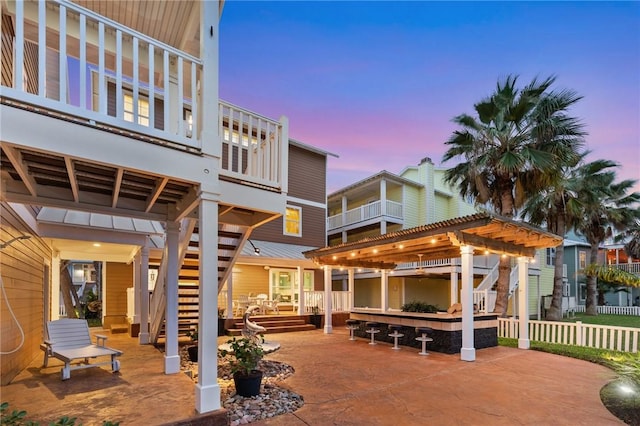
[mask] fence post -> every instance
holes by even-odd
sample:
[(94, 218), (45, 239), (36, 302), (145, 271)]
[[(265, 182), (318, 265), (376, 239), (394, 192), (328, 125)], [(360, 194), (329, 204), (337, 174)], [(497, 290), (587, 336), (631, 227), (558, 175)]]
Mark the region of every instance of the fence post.
[(576, 321), (576, 344), (577, 346), (581, 346), (583, 345), (582, 338), (582, 322), (580, 321)]

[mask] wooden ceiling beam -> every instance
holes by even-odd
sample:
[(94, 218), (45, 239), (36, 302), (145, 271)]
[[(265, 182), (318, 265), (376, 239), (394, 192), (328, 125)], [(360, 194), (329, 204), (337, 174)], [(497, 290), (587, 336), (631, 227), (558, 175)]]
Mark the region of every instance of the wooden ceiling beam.
[(454, 234), (458, 244), (465, 245), (470, 245), (477, 249), (481, 249), (496, 253), (520, 256), (535, 257), (535, 249), (512, 243), (502, 241), (498, 241), (472, 234), (465, 233), (460, 231), (455, 231)]

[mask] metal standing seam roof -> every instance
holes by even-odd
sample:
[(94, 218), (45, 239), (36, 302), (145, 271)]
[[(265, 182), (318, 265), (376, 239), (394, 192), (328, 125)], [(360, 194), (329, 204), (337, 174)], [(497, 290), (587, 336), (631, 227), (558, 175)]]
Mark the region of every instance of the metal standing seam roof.
[[(265, 258), (272, 258), (296, 260), (301, 260), (305, 261), (309, 260), (303, 255), (303, 252), (316, 249), (317, 247), (280, 243), (250, 239), (254, 246), (260, 249), (260, 257)], [(246, 243), (243, 247), (241, 252), (241, 256), (255, 256), (254, 248), (250, 244)]]
[(460, 246), (472, 245), (478, 255), (487, 252), (502, 254), (533, 257), (537, 249), (557, 246), (563, 242), (562, 237), (527, 224), (484, 212), (468, 216), (456, 218), (355, 241), (304, 252), (305, 256), (318, 264), (379, 269), (393, 269), (399, 263), (414, 262), (419, 259), (428, 260), (460, 257)]
[(64, 225), (71, 225), (77, 227), (97, 228), (99, 229), (151, 235), (164, 235), (164, 228), (161, 222), (157, 221), (147, 220), (80, 211), (48, 207), (42, 207), (38, 213), (36, 221), (40, 222)]

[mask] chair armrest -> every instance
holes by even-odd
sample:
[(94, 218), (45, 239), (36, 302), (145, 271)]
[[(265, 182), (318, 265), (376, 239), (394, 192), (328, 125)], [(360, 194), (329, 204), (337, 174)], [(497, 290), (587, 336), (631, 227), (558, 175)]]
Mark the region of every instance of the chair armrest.
[(99, 346), (103, 346), (104, 348), (107, 339), (108, 337), (104, 335), (100, 335), (96, 334), (95, 336), (97, 341), (97, 345)]
[(55, 342), (50, 340), (44, 340), (44, 342), (43, 342), (45, 346), (43, 349), (41, 345), (41, 347), (44, 351), (50, 355), (52, 354), (52, 347)]

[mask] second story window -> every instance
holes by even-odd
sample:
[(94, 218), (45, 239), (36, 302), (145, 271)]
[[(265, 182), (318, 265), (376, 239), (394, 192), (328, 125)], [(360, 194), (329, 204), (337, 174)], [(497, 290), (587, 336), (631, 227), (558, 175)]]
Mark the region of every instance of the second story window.
[(587, 253), (584, 251), (579, 251), (579, 270), (583, 270), (586, 268), (587, 264)]
[(556, 251), (555, 247), (551, 248), (547, 248), (546, 251), (546, 265), (549, 266), (554, 266), (555, 264)]
[[(149, 127), (149, 103), (148, 99), (140, 96), (138, 99), (137, 123), (144, 126)], [(134, 122), (133, 95), (129, 93), (124, 93), (124, 120), (130, 122)]]
[(301, 236), (302, 234), (301, 211), (300, 207), (291, 206), (287, 206), (284, 221), (284, 234), (292, 236)]

